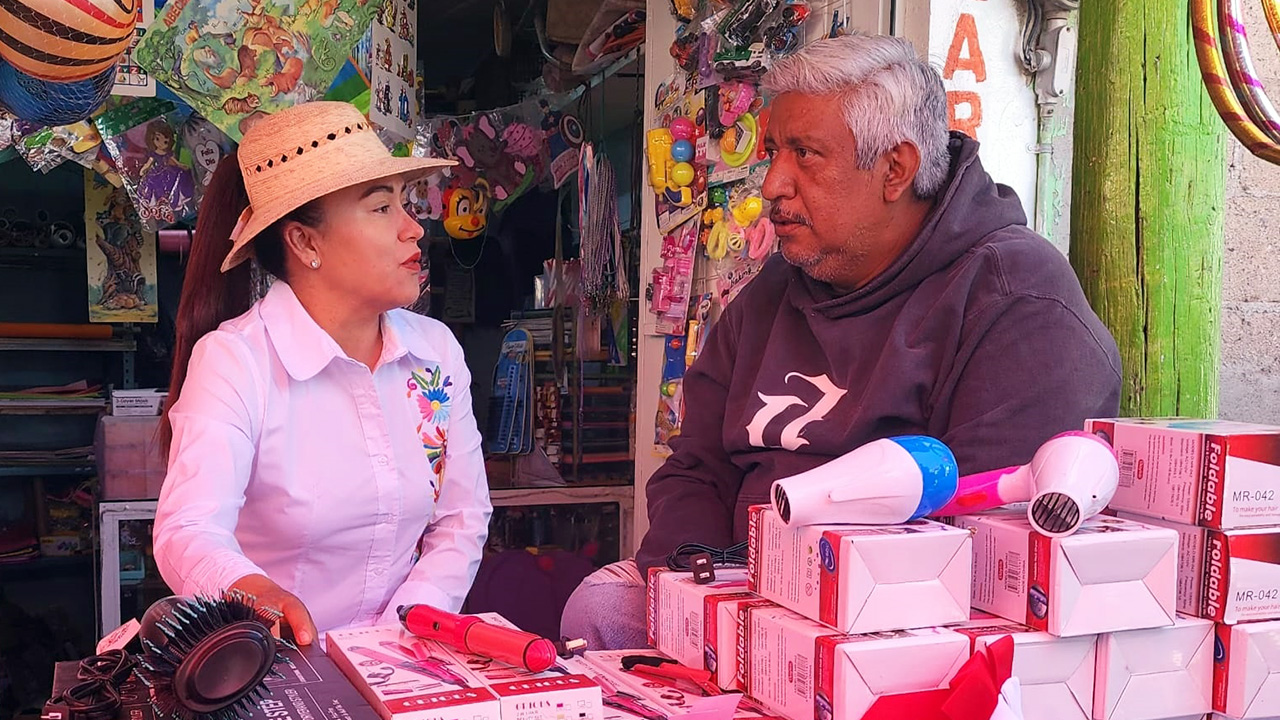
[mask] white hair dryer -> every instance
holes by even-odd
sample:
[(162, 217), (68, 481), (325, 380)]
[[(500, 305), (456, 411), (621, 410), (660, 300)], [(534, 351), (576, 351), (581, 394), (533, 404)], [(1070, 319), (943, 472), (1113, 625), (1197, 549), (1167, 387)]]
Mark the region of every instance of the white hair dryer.
[(844, 524), (888, 525), (904, 523), (933, 513), (952, 499), (957, 489), (958, 471), (954, 455), (944, 443), (928, 436), (900, 436), (871, 442), (809, 471), (775, 481), (771, 492), (774, 508), (787, 525)]
[(1118, 462), (1113, 447), (1099, 436), (1085, 432), (1076, 431), (1059, 434), (1041, 445), (1029, 464), (960, 477), (958, 491), (948, 505), (931, 514), (938, 516), (970, 514), (1012, 503), (1029, 502), (1028, 519), (1035, 530), (1045, 535), (1059, 537), (1073, 534), (1085, 520), (1100, 513), (1112, 499), (1117, 488), (1119, 476)]

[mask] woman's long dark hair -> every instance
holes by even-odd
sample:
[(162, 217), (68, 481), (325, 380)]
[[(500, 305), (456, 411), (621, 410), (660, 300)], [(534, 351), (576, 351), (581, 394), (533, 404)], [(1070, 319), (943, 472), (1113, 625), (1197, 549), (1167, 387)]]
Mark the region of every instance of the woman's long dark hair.
[[(251, 262), (244, 262), (223, 274), (220, 266), (232, 248), (231, 234), (240, 216), (249, 203), (235, 151), (221, 160), (207, 186), (199, 210), (178, 308), (172, 370), (165, 410), (159, 428), (160, 449), (167, 455), (172, 438), (169, 412), (181, 394), (193, 349), (198, 340), (224, 322), (245, 313), (253, 303)], [(253, 239), (254, 253), (260, 267), (278, 278), (285, 278), (285, 250), (281, 232), (285, 222), (291, 220), (313, 227), (319, 224), (321, 217), (318, 201), (313, 201), (292, 212)]]

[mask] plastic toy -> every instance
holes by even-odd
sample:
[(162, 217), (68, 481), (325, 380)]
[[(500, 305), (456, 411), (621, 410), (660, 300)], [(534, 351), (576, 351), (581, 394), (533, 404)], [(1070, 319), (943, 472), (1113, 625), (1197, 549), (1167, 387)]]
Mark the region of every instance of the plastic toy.
[(718, 52), (715, 57), (715, 70), (725, 79), (743, 79), (754, 82), (759, 80), (767, 71), (769, 67), (769, 60), (764, 43), (755, 43), (747, 47)]
[(135, 22), (141, 14), (138, 0), (87, 0), (72, 2), (65, 0), (16, 0), (5, 3), (5, 12), (0, 14), (0, 56), (21, 73), (42, 80), (65, 83), (93, 78), (115, 69), (121, 56), (128, 50), (135, 37)]
[(733, 219), (740, 227), (745, 228), (749, 227), (759, 219), (763, 209), (763, 202), (761, 198), (756, 196), (751, 196), (734, 206), (731, 212)]
[(671, 12), (679, 22), (691, 22), (696, 12), (696, 4), (695, 0), (671, 0)]
[(778, 4), (778, 0), (739, 0), (736, 6), (728, 12), (720, 24), (719, 29), (722, 36), (730, 43), (735, 46), (745, 46), (750, 44), (761, 24), (768, 15), (774, 11)]
[(754, 86), (741, 82), (728, 82), (721, 86), (720, 91), (719, 116), (720, 122), (725, 127), (732, 126), (742, 114), (748, 111), (756, 97), (756, 91)]
[(799, 28), (809, 16), (809, 6), (803, 2), (792, 2), (784, 7), (780, 15), (780, 21), (767, 29), (764, 33), (764, 40), (770, 51), (780, 55), (789, 54), (799, 47)]
[(676, 117), (670, 122), (669, 127), (670, 132), (674, 140), (692, 140), (695, 136), (696, 132), (696, 128), (693, 122), (689, 119), (685, 117)]
[(758, 127), (754, 116), (747, 112), (741, 116), (732, 128), (728, 128), (720, 140), (721, 156), (724, 162), (731, 167), (739, 167), (747, 163), (754, 153), (758, 134)]
[(460, 240), (473, 239), (484, 233), (487, 227), (488, 197), (488, 186), (481, 178), (474, 187), (454, 187), (444, 193), (443, 225), (449, 237)]
[(692, 72), (697, 69), (699, 62), (701, 40), (702, 36), (698, 33), (687, 32), (674, 39), (669, 51), (679, 67), (687, 72)]
[(655, 193), (661, 194), (667, 189), (667, 168), (671, 160), (671, 146), (673, 142), (671, 129), (666, 128), (657, 128), (647, 131), (647, 152), (650, 172), (649, 181)]
[(681, 139), (675, 141), (672, 146), (671, 153), (673, 159), (679, 163), (687, 163), (691, 161), (694, 155), (694, 148), (692, 144), (689, 140)]
[(692, 165), (687, 162), (678, 162), (673, 165), (670, 172), (670, 182), (679, 187), (684, 187), (692, 184), (695, 179), (695, 171)]

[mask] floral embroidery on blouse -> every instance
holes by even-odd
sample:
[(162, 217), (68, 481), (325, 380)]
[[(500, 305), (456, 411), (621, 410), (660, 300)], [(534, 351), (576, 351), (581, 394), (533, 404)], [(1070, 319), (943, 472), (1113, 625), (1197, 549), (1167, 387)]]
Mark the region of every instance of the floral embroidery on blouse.
[(452, 398), (450, 394), (452, 386), (451, 376), (443, 376), (438, 365), (432, 370), (425, 369), (420, 372), (412, 372), (407, 384), (409, 397), (415, 401), (422, 419), (416, 429), (421, 440), (434, 477), (429, 479), (437, 502), (443, 485), (447, 446), (447, 425), (451, 410)]

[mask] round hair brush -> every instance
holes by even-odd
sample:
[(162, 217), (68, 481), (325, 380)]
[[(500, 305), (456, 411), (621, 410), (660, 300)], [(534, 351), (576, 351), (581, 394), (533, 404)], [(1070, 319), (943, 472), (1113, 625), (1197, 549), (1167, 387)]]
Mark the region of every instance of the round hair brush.
[(284, 661), (277, 653), (279, 646), (294, 647), (286, 641), (275, 637), (270, 630), (282, 615), (276, 610), (257, 606), (253, 597), (239, 591), (229, 591), (219, 599), (170, 596), (154, 603), (143, 616), (139, 633), (143, 651), (139, 657), (138, 676), (151, 690), (151, 704), (159, 717), (177, 720), (237, 720), (248, 717), (250, 706), (271, 692), (264, 682), (268, 675), (281, 676), (273, 670), (275, 663)]

